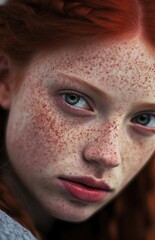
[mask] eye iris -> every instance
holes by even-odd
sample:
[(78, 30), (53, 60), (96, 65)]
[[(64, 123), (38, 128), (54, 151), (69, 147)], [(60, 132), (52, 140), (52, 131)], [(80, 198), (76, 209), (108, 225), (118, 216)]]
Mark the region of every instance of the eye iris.
[(151, 120), (151, 116), (147, 114), (143, 114), (139, 116), (138, 115), (135, 119), (135, 122), (138, 124), (144, 125), (144, 126), (148, 124), (149, 124), (150, 120)]
[(65, 100), (68, 104), (73, 105), (79, 102), (80, 98), (81, 97), (73, 94), (68, 94), (65, 96)]

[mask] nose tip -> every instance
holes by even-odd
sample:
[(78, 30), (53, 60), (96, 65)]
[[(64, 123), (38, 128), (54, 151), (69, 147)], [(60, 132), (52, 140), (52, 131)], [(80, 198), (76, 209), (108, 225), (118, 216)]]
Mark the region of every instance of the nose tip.
[(84, 156), (85, 160), (90, 162), (93, 163), (93, 162), (98, 163), (101, 167), (108, 168), (114, 168), (119, 166), (121, 162), (121, 158), (118, 150), (113, 148), (114, 147), (109, 148), (98, 146), (97, 146), (94, 144), (86, 147), (84, 151)]

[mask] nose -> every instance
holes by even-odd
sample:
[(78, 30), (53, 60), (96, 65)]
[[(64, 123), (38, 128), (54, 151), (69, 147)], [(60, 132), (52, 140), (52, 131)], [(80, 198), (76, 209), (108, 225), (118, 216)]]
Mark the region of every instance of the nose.
[(98, 164), (103, 168), (113, 168), (118, 167), (121, 163), (121, 157), (120, 152), (119, 141), (118, 132), (116, 135), (116, 128), (114, 131), (108, 132), (108, 134), (104, 132), (104, 133), (101, 138), (101, 136), (97, 138), (94, 138), (94, 140), (90, 142), (85, 146), (84, 153), (84, 159), (92, 163), (94, 162)]

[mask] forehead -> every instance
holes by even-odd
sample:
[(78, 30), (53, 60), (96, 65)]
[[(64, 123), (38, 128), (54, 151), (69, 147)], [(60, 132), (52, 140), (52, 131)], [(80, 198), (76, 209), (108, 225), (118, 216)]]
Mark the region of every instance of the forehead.
[(129, 95), (135, 93), (137, 97), (137, 90), (140, 97), (155, 97), (155, 83), (154, 79), (155, 73), (155, 55), (153, 51), (151, 52), (144, 42), (138, 38), (132, 38), (134, 39), (127, 40), (104, 42), (85, 43), (78, 45), (67, 46), (54, 50), (44, 53), (40, 59), (40, 63), (39, 71), (53, 74), (57, 72), (62, 73), (80, 78), (87, 82), (87, 83), (99, 88), (102, 90), (106, 89), (110, 94), (114, 92), (123, 93)]

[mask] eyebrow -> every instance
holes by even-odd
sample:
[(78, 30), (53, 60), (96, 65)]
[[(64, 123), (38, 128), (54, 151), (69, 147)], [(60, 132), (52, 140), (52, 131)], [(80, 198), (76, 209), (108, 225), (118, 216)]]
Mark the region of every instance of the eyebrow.
[[(62, 77), (67, 78), (76, 83), (81, 84), (86, 88), (88, 88), (92, 91), (94, 92), (102, 98), (104, 98), (104, 101), (106, 101), (110, 103), (112, 103), (116, 101), (116, 99), (115, 101), (111, 95), (106, 93), (99, 88), (98, 88), (95, 86), (91, 84), (87, 83), (87, 81), (83, 79), (78, 77), (71, 74), (69, 75), (63, 72), (59, 72), (58, 74)], [(150, 109), (150, 111), (155, 110), (155, 101), (154, 103), (152, 102), (137, 102), (132, 108), (136, 110), (137, 109), (139, 109), (141, 111), (145, 111), (145, 110), (149, 111)]]
[(141, 110), (144, 111), (144, 109), (148, 111), (151, 110), (149, 111), (154, 110), (155, 112), (155, 103), (150, 102), (140, 103), (141, 102), (137, 103), (134, 105), (134, 109), (135, 109), (139, 108), (140, 112)]
[(86, 88), (88, 88), (94, 92), (98, 95), (102, 97), (106, 100), (110, 102), (112, 102), (112, 96), (111, 96), (98, 88), (95, 86), (91, 84), (87, 83), (87, 81), (78, 77), (73, 75), (69, 75), (65, 73), (61, 72), (59, 72), (59, 75), (66, 78), (70, 79), (70, 80), (79, 84), (81, 84)]

